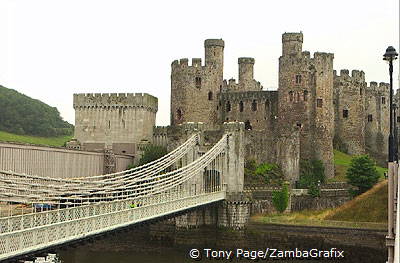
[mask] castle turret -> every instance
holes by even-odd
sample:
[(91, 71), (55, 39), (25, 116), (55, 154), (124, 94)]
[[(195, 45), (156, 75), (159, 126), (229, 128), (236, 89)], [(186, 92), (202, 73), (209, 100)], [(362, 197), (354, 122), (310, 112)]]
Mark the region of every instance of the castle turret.
[(187, 122), (217, 123), (218, 119), (218, 102), (217, 95), (222, 90), (223, 80), (223, 61), (224, 41), (221, 39), (208, 39), (204, 41), (205, 51), (205, 65), (202, 65), (201, 58), (196, 58), (192, 59), (192, 65), (188, 65), (188, 59), (175, 60), (171, 66), (171, 124), (175, 125)]
[(238, 57), (239, 73), (239, 85), (241, 86), (241, 90), (243, 91), (247, 90), (251, 90), (254, 83), (254, 65), (255, 61), (254, 58), (246, 57), (240, 57), (239, 59)]
[(303, 35), (301, 32), (299, 33), (284, 33), (282, 36), (282, 54), (283, 56), (290, 55), (300, 55), (302, 51)]
[(212, 65), (217, 69), (223, 70), (224, 50), (224, 41), (221, 39), (207, 39), (204, 41), (205, 53), (205, 62), (206, 66), (211, 65)]

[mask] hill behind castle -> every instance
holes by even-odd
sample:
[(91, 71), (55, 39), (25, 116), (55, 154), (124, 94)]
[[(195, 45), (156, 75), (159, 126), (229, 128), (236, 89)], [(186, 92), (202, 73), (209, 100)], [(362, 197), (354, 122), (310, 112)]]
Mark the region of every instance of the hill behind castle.
[(33, 99), (12, 89), (9, 89), (0, 85), (0, 131), (4, 131), (21, 135), (27, 135), (47, 137), (51, 137), (69, 135), (73, 134), (73, 125), (63, 120), (57, 108), (49, 106), (39, 100)]

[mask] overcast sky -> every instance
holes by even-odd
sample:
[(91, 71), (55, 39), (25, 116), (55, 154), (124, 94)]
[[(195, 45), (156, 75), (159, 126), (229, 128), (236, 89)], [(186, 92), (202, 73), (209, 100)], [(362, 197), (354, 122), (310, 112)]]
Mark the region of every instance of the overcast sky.
[[(314, 1), (296, 1), (281, 0), (277, 1), (255, 0), (242, 1), (228, 0), (177, 1), (89, 0), (0, 0), (0, 85), (13, 89), (58, 108), (63, 118), (74, 124), (74, 111), (72, 107), (73, 93), (123, 93), (146, 92), (159, 98), (159, 111), (157, 115), (157, 125), (169, 125), (170, 97), (170, 65), (173, 60), (186, 57), (204, 57), (203, 41), (207, 38), (223, 38), (225, 42), (225, 61), (224, 78), (237, 78), (237, 58), (241, 56), (255, 57), (255, 78), (262, 83), (265, 89), (276, 90), (278, 82), (278, 59), (281, 53), (281, 33), (303, 31), (304, 37), (303, 50), (329, 52), (335, 53), (334, 69), (362, 69), (366, 74), (366, 81), (388, 82), (388, 67), (381, 58), (387, 46), (392, 45), (399, 51), (399, 0), (361, 1), (356, 0)], [(395, 66), (395, 89), (398, 85), (398, 62)]]

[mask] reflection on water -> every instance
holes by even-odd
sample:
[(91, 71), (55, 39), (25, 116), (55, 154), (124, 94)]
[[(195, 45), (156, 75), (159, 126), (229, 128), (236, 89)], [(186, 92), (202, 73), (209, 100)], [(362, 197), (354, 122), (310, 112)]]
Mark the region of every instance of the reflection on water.
[[(253, 234), (238, 235), (236, 232), (226, 232), (222, 235), (216, 231), (210, 232), (199, 230), (187, 230), (183, 235), (177, 232), (169, 233), (163, 236), (151, 234), (146, 226), (141, 228), (135, 228), (114, 234), (97, 238), (94, 240), (76, 244), (55, 251), (62, 263), (151, 263), (155, 262), (166, 263), (199, 262), (189, 258), (189, 251), (193, 248), (201, 249), (205, 247), (212, 248), (223, 249), (231, 243), (233, 248), (244, 246), (243, 248), (261, 245), (267, 247), (273, 240), (275, 244), (286, 244), (286, 248), (295, 248), (304, 245), (302, 249), (309, 248), (327, 249), (327, 245), (322, 241), (315, 242), (315, 238), (312, 239), (312, 243), (308, 242), (304, 237), (300, 237), (295, 241), (283, 238), (279, 240), (270, 233), (265, 234), (260, 238), (259, 233)], [(361, 248), (348, 246), (339, 244), (334, 244), (336, 248), (345, 250), (346, 255), (351, 255), (351, 258), (346, 258), (346, 260), (330, 260), (326, 262), (385, 262), (385, 251), (382, 249)], [(279, 260), (279, 262), (321, 262), (317, 260)], [(244, 259), (236, 259), (228, 262), (258, 262)], [(180, 236), (180, 244), (185, 243), (185, 246), (180, 245), (176, 247), (177, 236)], [(204, 259), (200, 262), (218, 261), (212, 260)], [(227, 260), (217, 260), (220, 262), (227, 262)], [(261, 262), (265, 260), (258, 260)]]

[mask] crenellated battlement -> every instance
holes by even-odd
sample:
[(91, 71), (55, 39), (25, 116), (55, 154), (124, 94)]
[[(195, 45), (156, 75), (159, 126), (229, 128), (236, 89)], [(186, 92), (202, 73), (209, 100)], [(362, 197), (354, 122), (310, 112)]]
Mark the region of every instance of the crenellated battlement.
[(157, 112), (158, 108), (158, 100), (157, 98), (146, 93), (89, 93), (85, 94), (74, 94), (73, 99), (73, 103), (74, 109), (81, 108), (99, 108), (112, 107), (116, 108), (135, 107), (146, 108), (153, 112)]
[(333, 71), (334, 79), (335, 82), (349, 82), (364, 83), (365, 81), (365, 73), (361, 70), (352, 70), (351, 73), (351, 77), (348, 69), (341, 69), (340, 71), (340, 75), (337, 75), (337, 71), (335, 70)]
[(229, 86), (233, 85), (237, 85), (238, 83), (237, 84), (236, 79), (232, 78), (228, 80), (228, 84)]
[(314, 60), (329, 60), (333, 61), (334, 57), (334, 54), (333, 53), (321, 52), (314, 52), (313, 57)]
[(368, 87), (367, 85), (367, 89), (368, 91), (377, 92), (387, 92), (387, 94), (390, 90), (390, 83), (380, 82), (378, 86), (378, 83), (374, 81), (373, 81), (371, 82), (370, 83)]
[(205, 68), (205, 66), (206, 65), (202, 64), (202, 59), (200, 58), (192, 58), (191, 60), (191, 64), (189, 64), (189, 59), (187, 58), (182, 58), (178, 60), (174, 60), (171, 64), (172, 69), (175, 70), (193, 68)]

